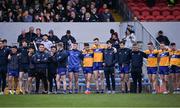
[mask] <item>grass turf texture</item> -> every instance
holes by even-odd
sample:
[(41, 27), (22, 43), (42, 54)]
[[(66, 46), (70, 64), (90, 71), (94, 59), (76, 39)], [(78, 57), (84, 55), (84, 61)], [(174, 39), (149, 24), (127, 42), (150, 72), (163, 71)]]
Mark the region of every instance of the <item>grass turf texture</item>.
[(101, 95), (97, 94), (86, 95), (82, 94), (74, 94), (70, 95), (68, 94), (66, 95), (10, 95), (0, 96), (0, 107), (180, 107), (180, 95), (162, 95), (142, 94), (119, 94), (109, 95), (105, 94)]

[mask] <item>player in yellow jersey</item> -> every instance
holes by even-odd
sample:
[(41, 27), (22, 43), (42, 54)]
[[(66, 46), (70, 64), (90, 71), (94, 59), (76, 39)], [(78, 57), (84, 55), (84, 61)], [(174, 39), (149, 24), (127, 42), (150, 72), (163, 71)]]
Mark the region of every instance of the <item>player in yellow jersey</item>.
[(86, 83), (86, 89), (85, 94), (90, 94), (91, 93), (90, 90), (90, 83), (93, 72), (93, 49), (92, 51), (89, 47), (89, 44), (88, 43), (84, 43), (84, 50), (82, 51), (83, 61), (83, 71), (85, 75)]
[(180, 92), (180, 82), (179, 84), (180, 80), (180, 49), (179, 51), (176, 47), (176, 44), (175, 43), (171, 43), (170, 46), (171, 50), (170, 55), (171, 55), (170, 62), (170, 67), (171, 65), (170, 72), (171, 74), (170, 75), (173, 81), (173, 86), (174, 92), (173, 93), (175, 94)]
[(156, 94), (156, 89), (155, 91), (156, 83), (156, 76), (157, 72), (158, 60), (158, 50), (154, 49), (153, 43), (149, 43), (147, 44), (148, 50), (143, 51), (147, 54), (147, 73), (150, 81), (152, 85), (152, 94)]
[(162, 81), (162, 85), (165, 89), (163, 93), (164, 94), (168, 94), (168, 86), (167, 88), (168, 84), (169, 74), (169, 70), (170, 60), (169, 62), (170, 58), (170, 53), (168, 49), (166, 48), (164, 43), (162, 43), (160, 44), (159, 57), (159, 71), (160, 77)]
[(94, 54), (93, 62), (94, 60), (93, 67), (93, 71), (95, 80), (96, 88), (96, 93), (99, 93), (99, 82), (98, 78), (100, 75), (101, 87), (101, 93), (104, 93), (104, 78), (103, 63), (103, 52), (104, 48), (102, 45), (101, 46), (98, 38), (96, 38), (92, 41), (94, 41), (94, 45), (92, 47)]

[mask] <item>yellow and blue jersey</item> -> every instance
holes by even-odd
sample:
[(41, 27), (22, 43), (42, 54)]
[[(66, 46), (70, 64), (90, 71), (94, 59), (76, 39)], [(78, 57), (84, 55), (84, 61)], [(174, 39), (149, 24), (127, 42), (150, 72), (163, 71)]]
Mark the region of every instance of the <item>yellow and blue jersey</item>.
[(146, 53), (147, 57), (147, 67), (157, 67), (158, 65), (158, 50), (152, 50), (154, 51), (146, 50), (143, 52)]
[(160, 58), (159, 62), (159, 66), (169, 66), (170, 64), (170, 52), (167, 48), (167, 50), (159, 50), (159, 58)]
[(84, 50), (82, 51), (83, 61), (83, 67), (93, 67), (93, 50), (90, 50), (86, 51), (88, 50)]
[(92, 48), (92, 49), (94, 53), (93, 61), (96, 63), (99, 62), (103, 62), (103, 51), (104, 47), (102, 45), (98, 45), (97, 47), (97, 45), (93, 45)]
[(176, 51), (171, 50), (170, 53), (171, 57), (170, 60), (170, 64), (172, 67), (172, 65), (180, 67), (180, 50), (174, 50)]

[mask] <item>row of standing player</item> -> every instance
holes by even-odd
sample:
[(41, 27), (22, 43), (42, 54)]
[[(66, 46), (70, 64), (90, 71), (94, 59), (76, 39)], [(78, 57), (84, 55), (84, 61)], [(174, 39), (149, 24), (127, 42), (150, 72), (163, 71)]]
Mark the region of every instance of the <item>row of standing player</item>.
[[(57, 45), (58, 52), (55, 46), (51, 48), (51, 54), (47, 54), (47, 58), (45, 55), (41, 55), (42, 52), (46, 53), (43, 45), (39, 45), (39, 53), (32, 55), (33, 51), (32, 48), (29, 48), (29, 56), (32, 56), (32, 60), (35, 65), (36, 70), (30, 69), (29, 74), (29, 87), (32, 83), (32, 78), (36, 76), (36, 92), (38, 92), (39, 84), (39, 80), (42, 79), (44, 83), (45, 91), (42, 93), (47, 93), (48, 86), (47, 84), (46, 71), (47, 65), (43, 65), (49, 63), (49, 57), (51, 57), (51, 60), (58, 63), (57, 74), (56, 76), (56, 69), (50, 68), (49, 69), (48, 73), (50, 85), (50, 93), (52, 90), (52, 78), (56, 77), (57, 85), (57, 89), (60, 89), (60, 77), (63, 82), (63, 86), (64, 94), (66, 91), (66, 76), (67, 66), (68, 64), (69, 80), (69, 93), (72, 93), (72, 80), (74, 74), (75, 80), (75, 93), (79, 92), (78, 91), (78, 74), (81, 62), (79, 61), (83, 60), (83, 70), (85, 74), (86, 82), (86, 89), (85, 93), (90, 95), (90, 85), (92, 74), (94, 74), (95, 81), (96, 85), (96, 92), (99, 93), (99, 84), (98, 77), (100, 74), (101, 84), (101, 92), (104, 92), (104, 79), (103, 77), (105, 73), (108, 92), (111, 94), (109, 77), (111, 77), (112, 85), (112, 93), (116, 93), (115, 92), (114, 67), (116, 62), (118, 62), (121, 75), (122, 91), (125, 92), (125, 83), (128, 83), (128, 92), (130, 91), (129, 80), (129, 73), (131, 69), (131, 74), (133, 79), (134, 85), (138, 86), (137, 85), (137, 80), (141, 84), (141, 76), (142, 70), (142, 66), (139, 68), (135, 65), (140, 63), (132, 63), (130, 68), (130, 60), (132, 62), (136, 61), (133, 57), (139, 50), (136, 44), (133, 45), (132, 52), (129, 48), (124, 48), (124, 44), (122, 41), (120, 44), (120, 48), (116, 51), (112, 47), (111, 42), (107, 41), (107, 48), (103, 51), (104, 47), (99, 44), (99, 39), (94, 39), (94, 44), (92, 48), (89, 48), (89, 44), (84, 44), (84, 50), (81, 52), (77, 50), (77, 44), (73, 44), (72, 50), (68, 51), (63, 51), (63, 45), (61, 44)], [(179, 73), (179, 51), (175, 47), (175, 43), (171, 44), (171, 51), (165, 48), (163, 43), (161, 46), (161, 50), (153, 50), (153, 44), (149, 42), (148, 47), (149, 49), (145, 51), (146, 55), (143, 57), (147, 58), (148, 66), (147, 68), (150, 81), (151, 81), (153, 89), (152, 93), (156, 93), (155, 89), (156, 83), (156, 78), (158, 63), (159, 61), (159, 73), (163, 82), (163, 85), (166, 86), (167, 85), (169, 70), (169, 66), (171, 66), (171, 72), (174, 80), (173, 85), (176, 93), (179, 89), (179, 77), (178, 79)], [(12, 77), (15, 76), (17, 77), (17, 72), (8, 69), (9, 81), (9, 88), (11, 93), (12, 85)], [(23, 67), (24, 69), (20, 66), (19, 78), (19, 82), (20, 92), (22, 92), (21, 79), (23, 73), (28, 70)], [(133, 92), (136, 92), (137, 87), (135, 87)], [(12, 52), (17, 48), (12, 48)], [(167, 94), (167, 89), (163, 92)], [(69, 60), (66, 59), (69, 55)], [(139, 85), (139, 88), (142, 88), (141, 85)], [(10, 56), (7, 58), (10, 60)], [(141, 92), (141, 89), (138, 91)], [(41, 61), (42, 57), (44, 57)], [(25, 91), (29, 91), (28, 89)], [(63, 62), (62, 57), (64, 60)], [(14, 85), (17, 86), (17, 84)]]

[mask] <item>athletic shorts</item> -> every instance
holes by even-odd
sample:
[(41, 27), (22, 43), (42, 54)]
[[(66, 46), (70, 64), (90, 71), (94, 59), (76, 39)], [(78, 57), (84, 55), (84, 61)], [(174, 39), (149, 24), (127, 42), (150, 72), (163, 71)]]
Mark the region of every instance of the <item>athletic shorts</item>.
[(93, 64), (93, 70), (96, 71), (103, 70), (103, 63), (101, 62), (96, 62), (94, 63)]
[(17, 70), (8, 70), (8, 76), (19, 77), (19, 71)]
[(71, 66), (73, 67), (68, 67), (68, 72), (78, 73), (80, 68), (79, 66)]
[(125, 65), (124, 67), (120, 66), (119, 65), (119, 70), (120, 74), (129, 74), (130, 69), (129, 65)]
[(27, 64), (21, 64), (19, 67), (20, 72), (22, 72), (27, 73), (29, 69), (29, 65)]
[(167, 66), (160, 66), (159, 69), (159, 74), (162, 75), (168, 75), (169, 73), (169, 67)]
[(65, 68), (58, 68), (58, 73), (57, 71), (58, 75), (63, 76), (61, 75), (66, 75), (67, 69)]
[(35, 77), (36, 75), (35, 69), (29, 69), (28, 73), (28, 77)]
[(157, 74), (157, 67), (147, 67), (147, 74)]
[(86, 74), (91, 73), (92, 75), (93, 71), (93, 68), (91, 67), (84, 67), (83, 69), (83, 73)]
[(173, 65), (172, 67), (171, 65), (170, 72), (170, 73), (177, 74), (175, 73), (180, 73), (180, 67)]

